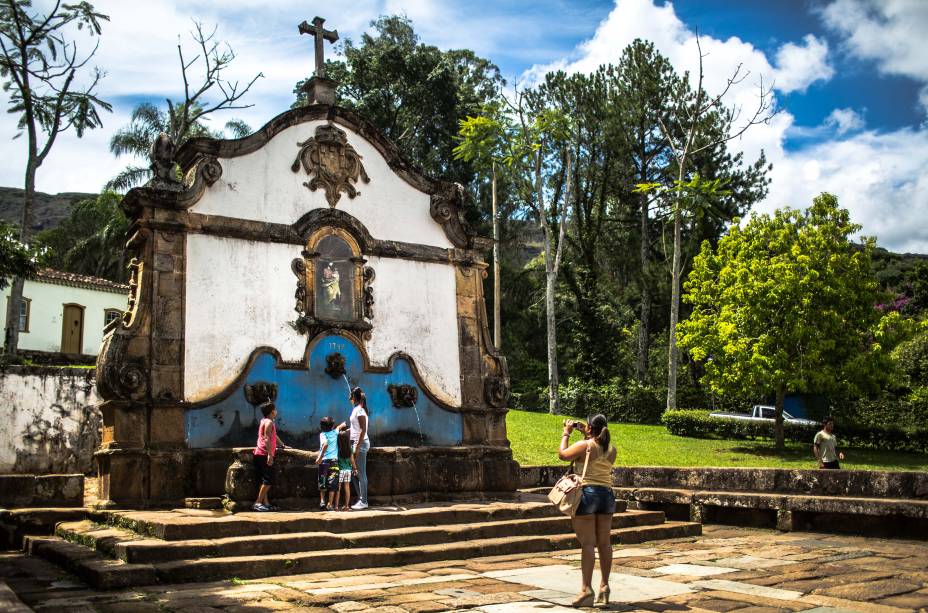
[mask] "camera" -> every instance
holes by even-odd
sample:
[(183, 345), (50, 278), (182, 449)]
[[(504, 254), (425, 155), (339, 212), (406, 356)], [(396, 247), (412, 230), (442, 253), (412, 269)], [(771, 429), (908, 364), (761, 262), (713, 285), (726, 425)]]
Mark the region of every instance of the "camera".
[(565, 427), (569, 427), (575, 429), (581, 429), (582, 427), (582, 423), (578, 421), (574, 421), (569, 419), (565, 419), (564, 421), (564, 425)]

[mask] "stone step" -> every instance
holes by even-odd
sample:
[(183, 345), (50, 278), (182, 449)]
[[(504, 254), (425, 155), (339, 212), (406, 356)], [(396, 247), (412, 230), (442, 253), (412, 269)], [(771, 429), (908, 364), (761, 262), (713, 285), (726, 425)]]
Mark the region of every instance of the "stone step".
[(92, 549), (80, 544), (69, 542), (54, 536), (25, 536), (24, 541), (24, 549), (27, 554), (43, 558), (73, 573), (96, 589), (109, 589), (143, 585), (149, 585), (159, 582), (154, 567), (148, 564), (130, 564), (110, 558)]
[[(576, 535), (563, 533), (551, 535), (514, 536), (403, 547), (368, 547), (279, 554), (188, 559), (150, 564), (134, 564), (106, 558), (98, 551), (55, 537), (26, 537), (27, 552), (50, 560), (70, 570), (98, 589), (139, 585), (238, 578), (245, 579), (351, 569), (394, 566), (424, 562), (463, 559), (520, 553), (533, 553), (577, 548)], [(667, 522), (661, 524), (619, 528), (612, 531), (612, 543), (629, 544), (661, 539), (701, 535), (701, 525), (690, 522)]]
[(87, 510), (83, 508), (65, 507), (41, 507), (37, 508), (25, 508), (9, 510), (0, 508), (0, 548), (21, 549), (23, 537), (27, 535), (48, 535), (53, 533), (56, 523), (64, 521), (76, 521), (87, 517)]
[[(129, 563), (150, 563), (207, 557), (251, 556), (353, 548), (402, 547), (513, 536), (529, 536), (568, 533), (572, 531), (570, 519), (562, 516), (528, 519), (519, 519), (426, 527), (406, 527), (397, 529), (339, 533), (322, 531), (208, 539), (169, 541), (154, 539), (143, 539), (130, 531), (98, 525), (88, 521), (59, 524), (55, 534), (63, 539), (90, 547), (110, 557), (115, 557)], [(618, 528), (661, 524), (666, 520), (663, 512), (647, 511), (614, 514), (613, 527)]]
[(349, 512), (243, 512), (232, 515), (217, 511), (182, 509), (171, 511), (102, 511), (91, 514), (90, 518), (98, 523), (126, 529), (144, 536), (165, 540), (213, 539), (230, 537), (325, 531), (339, 533), (362, 530), (367, 531), (397, 529), (405, 527), (471, 523), (515, 519), (528, 519), (559, 516), (557, 509), (545, 499), (535, 496), (532, 501), (456, 504), (432, 504), (400, 510), (387, 508), (380, 508)]

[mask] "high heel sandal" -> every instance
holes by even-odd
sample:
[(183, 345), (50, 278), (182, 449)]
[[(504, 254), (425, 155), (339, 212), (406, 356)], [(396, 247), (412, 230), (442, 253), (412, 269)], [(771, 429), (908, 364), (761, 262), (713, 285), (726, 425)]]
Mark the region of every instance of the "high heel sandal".
[(591, 587), (588, 591), (584, 592), (579, 596), (571, 603), (574, 608), (591, 607), (594, 603), (595, 594)]
[(595, 602), (599, 604), (609, 605), (610, 589), (608, 584), (601, 588)]

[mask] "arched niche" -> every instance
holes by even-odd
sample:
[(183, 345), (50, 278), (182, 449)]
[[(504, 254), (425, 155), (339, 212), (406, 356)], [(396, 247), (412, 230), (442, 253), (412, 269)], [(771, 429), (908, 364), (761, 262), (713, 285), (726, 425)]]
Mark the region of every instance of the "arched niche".
[(293, 261), (293, 270), (298, 279), (296, 310), (302, 315), (296, 322), (296, 329), (312, 338), (322, 331), (334, 328), (352, 331), (363, 337), (371, 328), (373, 294), (370, 284), (373, 279), (373, 270), (366, 266), (361, 246), (351, 233), (342, 228), (334, 226), (321, 226), (308, 235), (303, 257)]

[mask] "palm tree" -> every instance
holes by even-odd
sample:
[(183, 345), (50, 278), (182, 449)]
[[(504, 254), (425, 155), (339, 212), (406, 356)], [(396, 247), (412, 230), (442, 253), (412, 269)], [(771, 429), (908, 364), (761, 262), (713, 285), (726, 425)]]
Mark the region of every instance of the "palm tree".
[(124, 247), (129, 223), (120, 207), (122, 196), (114, 191), (106, 191), (96, 197), (85, 199), (73, 205), (68, 215), (58, 227), (40, 232), (36, 237), (36, 243), (49, 251), (47, 264), (57, 269), (75, 273), (97, 276), (119, 282), (125, 282), (127, 275), (124, 258)]
[[(167, 100), (167, 113), (150, 103), (142, 103), (135, 108), (129, 125), (118, 130), (110, 140), (110, 150), (115, 156), (130, 155), (146, 160), (153, 142), (161, 132), (166, 133), (179, 148), (187, 139), (200, 136), (219, 138), (229, 136), (233, 138), (241, 138), (251, 133), (250, 127), (243, 120), (233, 119), (225, 124), (223, 131), (212, 131), (201, 121), (187, 123), (182, 118), (186, 116), (202, 115), (202, 109), (194, 103), (187, 113), (183, 113), (180, 105)], [(146, 166), (129, 165), (106, 184), (107, 190), (125, 191), (148, 180), (152, 174), (150, 168)]]

